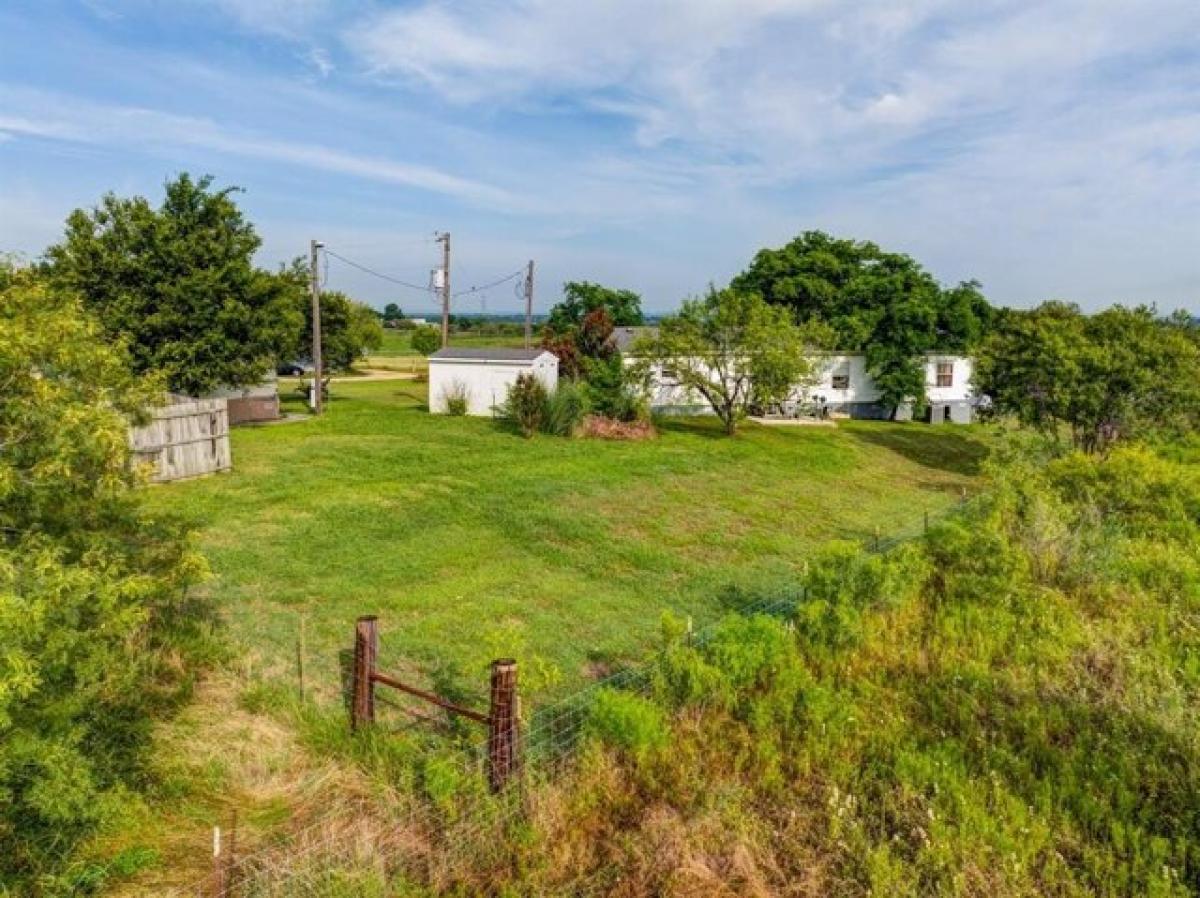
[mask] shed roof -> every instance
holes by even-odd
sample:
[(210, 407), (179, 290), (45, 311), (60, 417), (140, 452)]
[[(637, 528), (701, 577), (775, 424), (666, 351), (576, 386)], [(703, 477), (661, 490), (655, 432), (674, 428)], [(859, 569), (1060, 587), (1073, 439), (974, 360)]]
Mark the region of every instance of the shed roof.
[(522, 362), (531, 362), (545, 355), (554, 355), (544, 348), (528, 349), (493, 347), (465, 348), (448, 347), (437, 350), (429, 356), (430, 361)]

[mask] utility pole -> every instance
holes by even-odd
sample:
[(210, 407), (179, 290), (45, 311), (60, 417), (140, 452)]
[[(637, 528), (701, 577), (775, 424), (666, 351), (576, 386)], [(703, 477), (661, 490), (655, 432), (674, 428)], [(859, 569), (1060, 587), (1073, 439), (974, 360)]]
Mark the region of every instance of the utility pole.
[(314, 239), (310, 241), (310, 287), (312, 307), (312, 356), (314, 380), (311, 404), (315, 414), (319, 415), (323, 412), (322, 381), (322, 368), (320, 290), (320, 278), (318, 264), (318, 252), (325, 244)]
[(442, 287), (442, 309), (441, 344), (444, 349), (448, 344), (449, 328), (450, 290), (450, 232), (440, 232), (435, 239), (443, 244)]
[(532, 315), (534, 280), (534, 261), (530, 260), (528, 263), (525, 281), (525, 349), (531, 349), (532, 333)]

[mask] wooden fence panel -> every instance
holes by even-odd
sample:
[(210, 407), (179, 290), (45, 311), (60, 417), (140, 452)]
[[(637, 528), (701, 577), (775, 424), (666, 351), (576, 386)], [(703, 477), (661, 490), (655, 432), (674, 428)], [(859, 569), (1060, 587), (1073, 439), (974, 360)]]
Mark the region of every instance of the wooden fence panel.
[(227, 399), (222, 398), (185, 401), (153, 410), (150, 423), (130, 430), (130, 440), (137, 462), (153, 464), (151, 482), (168, 482), (228, 470), (232, 467)]

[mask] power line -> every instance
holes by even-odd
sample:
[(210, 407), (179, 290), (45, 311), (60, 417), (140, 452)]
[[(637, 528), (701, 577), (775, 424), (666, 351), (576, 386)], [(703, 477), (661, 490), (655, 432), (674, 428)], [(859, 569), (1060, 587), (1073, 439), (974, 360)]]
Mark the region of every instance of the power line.
[(363, 272), (394, 284), (425, 293), (431, 292), (428, 285), (423, 286), (408, 282), (374, 270), (347, 258), (325, 247), (325, 256), (331, 256), (346, 264)]
[(484, 285), (478, 286), (473, 286), (470, 288), (453, 294), (453, 297), (457, 297), (471, 293), (487, 290), (504, 283), (517, 277), (524, 273), (524, 269), (520, 269), (511, 274)]

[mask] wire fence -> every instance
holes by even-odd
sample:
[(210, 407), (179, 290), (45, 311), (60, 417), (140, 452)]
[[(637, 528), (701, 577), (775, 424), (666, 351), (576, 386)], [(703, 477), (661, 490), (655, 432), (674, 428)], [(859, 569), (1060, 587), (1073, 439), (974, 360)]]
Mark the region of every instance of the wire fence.
[[(481, 786), (477, 792), (457, 796), (458, 804), (442, 807), (417, 792), (393, 792), (382, 805), (366, 795), (340, 804), (335, 811), (320, 817), (274, 844), (214, 865), (213, 876), (183, 888), (165, 892), (178, 898), (264, 898), (381, 892), (399, 875), (428, 885), (451, 884), (469, 859), (472, 870), (494, 869), (506, 863), (506, 835), (527, 816), (528, 796), (541, 784), (552, 782), (569, 768), (587, 727), (596, 695), (602, 690), (618, 690), (647, 696), (653, 687), (650, 645), (642, 644), (643, 663), (627, 666), (533, 712), (522, 730), (523, 767), (520, 784), (496, 796), (486, 790), (487, 741), (481, 739), (467, 744), (458, 754), (461, 774)], [(702, 646), (716, 634), (722, 618), (730, 614), (789, 618), (804, 598), (802, 586), (793, 592), (732, 604), (697, 630), (688, 619), (688, 638), (693, 646)], [(907, 527), (865, 541), (866, 551), (883, 554), (919, 536), (933, 524), (962, 514), (970, 503), (964, 492), (960, 501), (934, 517), (927, 513)]]

